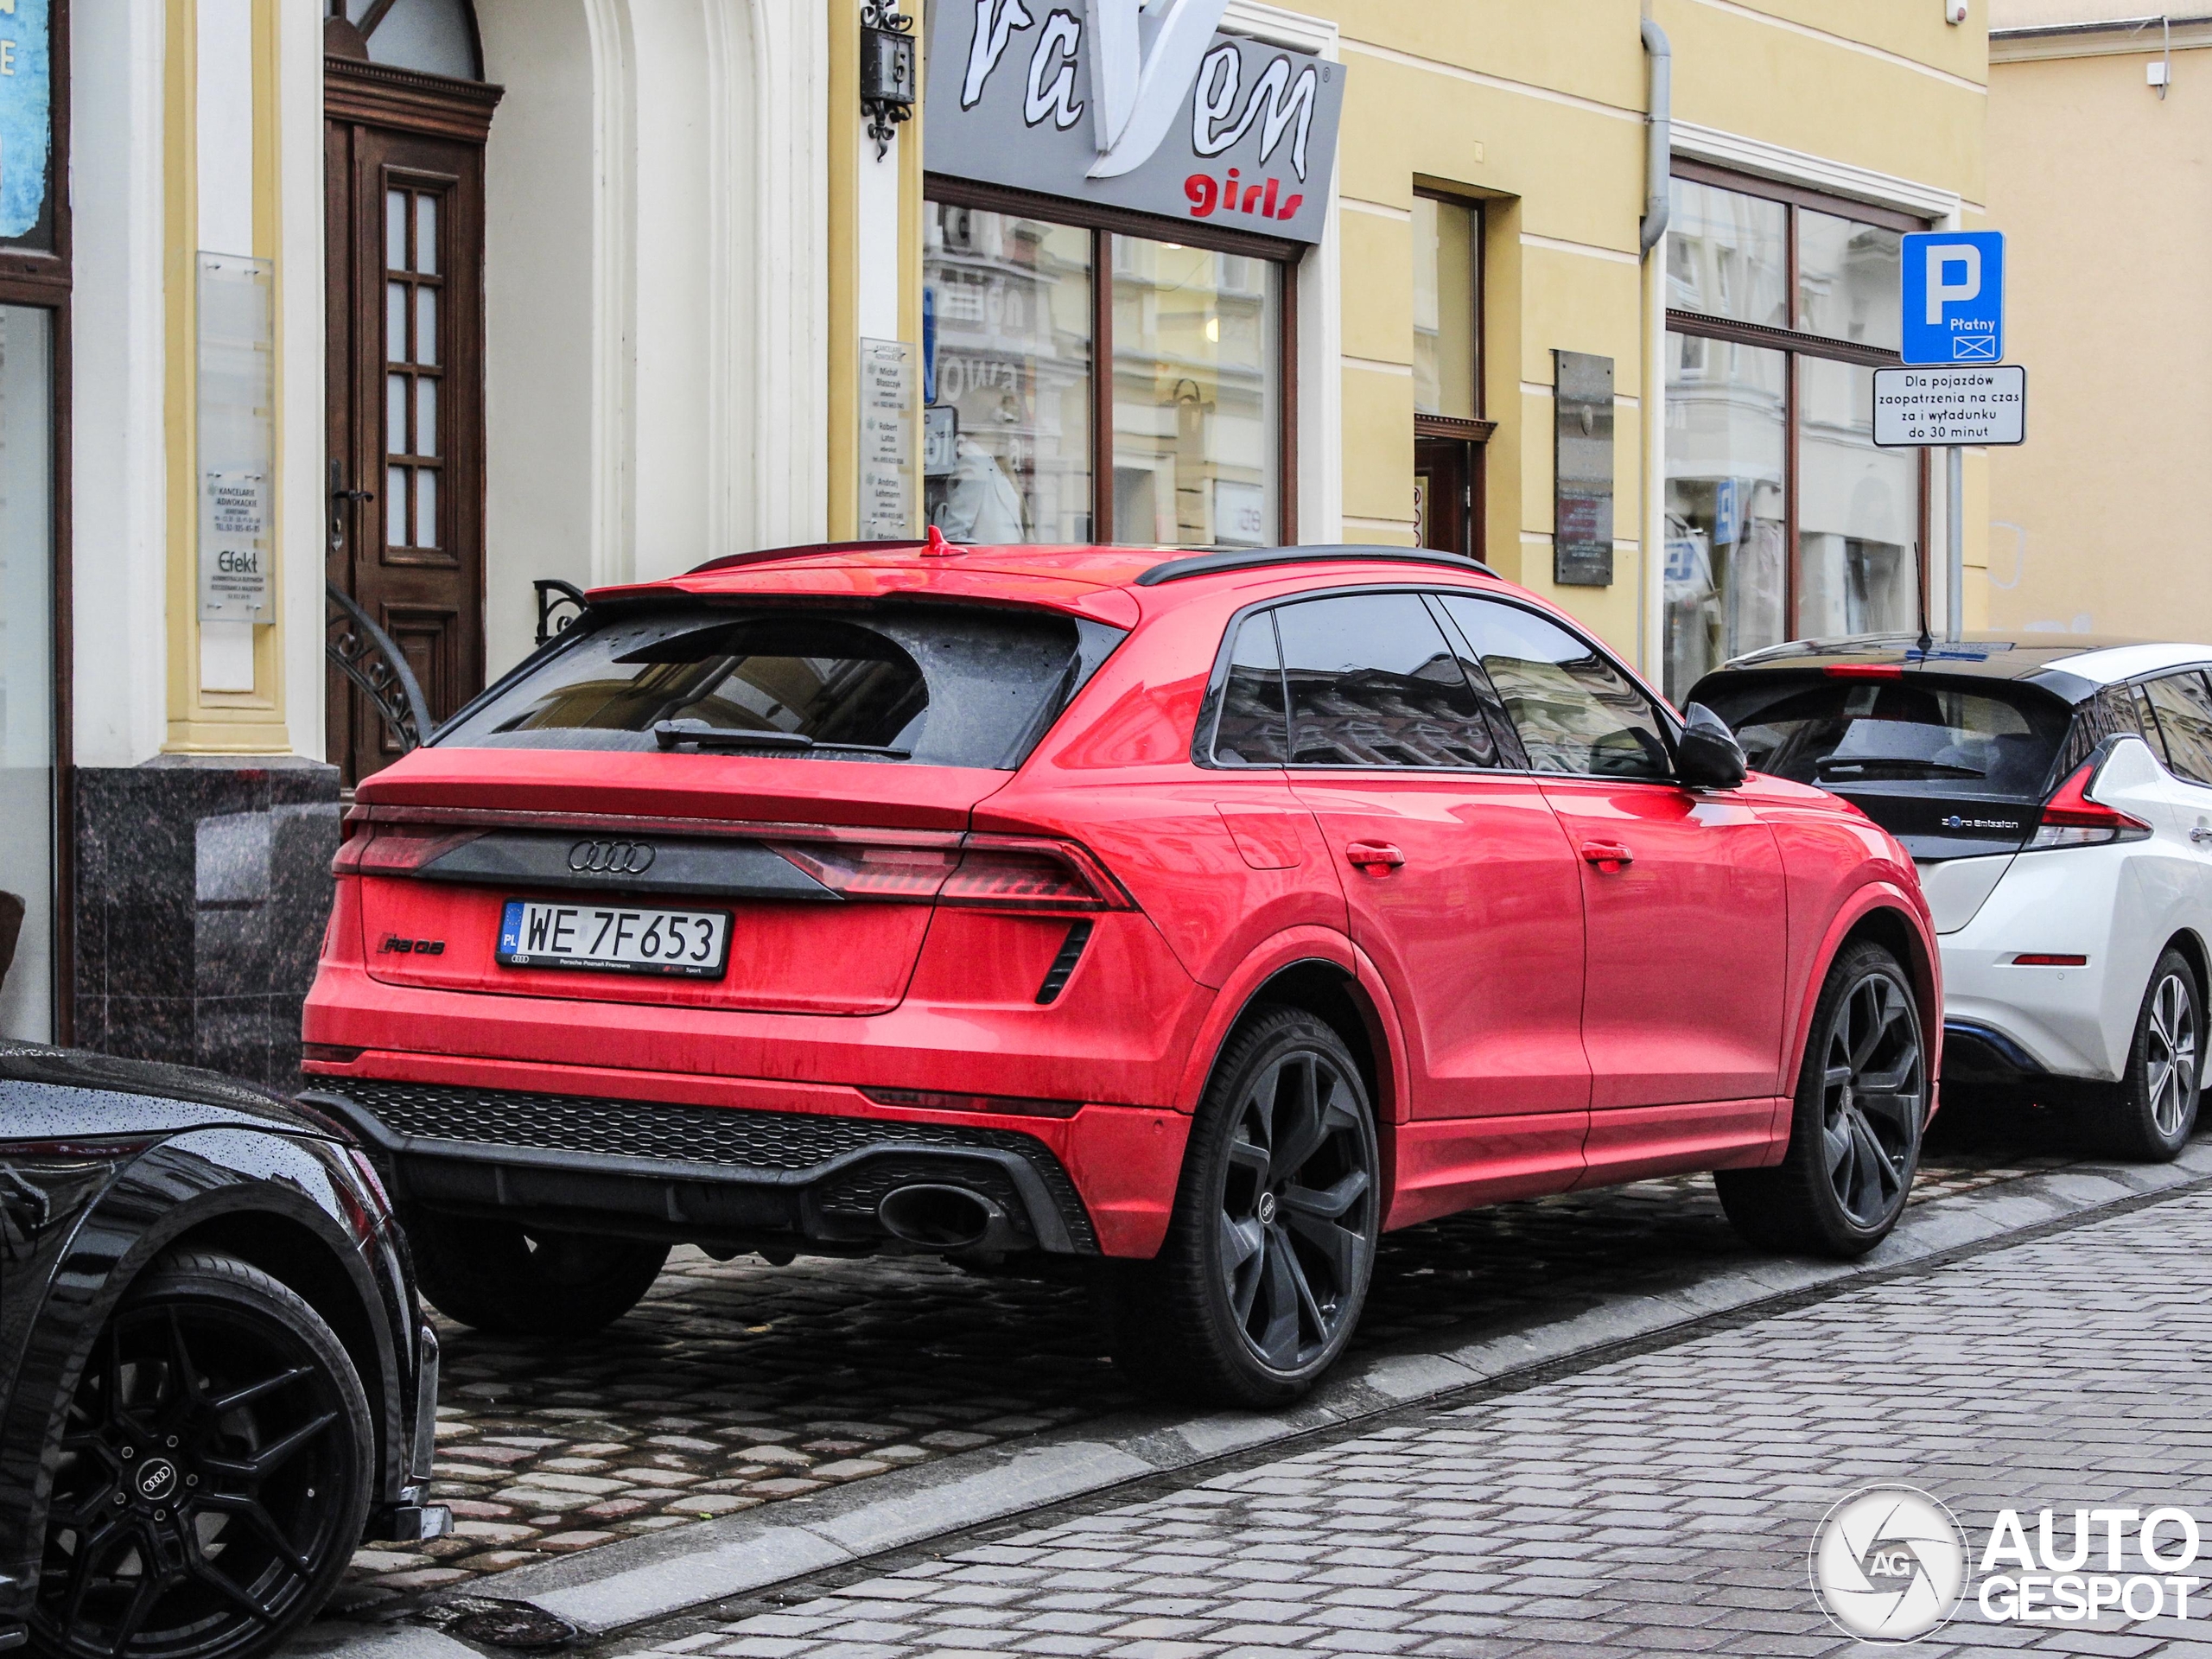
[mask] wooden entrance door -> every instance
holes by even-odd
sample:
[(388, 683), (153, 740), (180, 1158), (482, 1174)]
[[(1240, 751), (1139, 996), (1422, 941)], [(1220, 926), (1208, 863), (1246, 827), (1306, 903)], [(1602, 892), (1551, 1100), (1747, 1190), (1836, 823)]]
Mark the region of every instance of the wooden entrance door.
[(1423, 547), (1455, 553), (1475, 554), (1475, 446), (1457, 438), (1415, 437), (1415, 496), (1417, 542)]
[[(328, 576), (378, 620), (409, 660), (435, 720), (448, 715), (483, 686), (483, 320), (484, 144), (499, 88), (340, 58), (326, 58)], [(394, 759), (400, 751), (366, 700), (334, 670), (327, 676), (327, 752), (349, 786)]]

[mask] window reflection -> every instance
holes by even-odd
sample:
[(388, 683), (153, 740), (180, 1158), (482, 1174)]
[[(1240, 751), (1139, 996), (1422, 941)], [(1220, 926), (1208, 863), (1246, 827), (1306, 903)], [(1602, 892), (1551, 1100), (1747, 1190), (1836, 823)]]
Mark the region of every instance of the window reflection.
[(1787, 584), (1784, 480), (1787, 358), (1783, 352), (1670, 333), (1668, 346), (1664, 585), (1667, 688), (1677, 699), (1698, 677), (1732, 657), (1782, 641)]
[(1872, 431), (1872, 370), (1866, 366), (1808, 356), (1799, 359), (1799, 635), (1817, 638), (1910, 629), (1916, 623), (1916, 574), (1912, 550), (1918, 539), (1918, 452), (1874, 448)]
[(1900, 232), (1801, 208), (1797, 214), (1798, 256), (1797, 327), (1812, 334), (1894, 350), (1900, 345)]
[(1783, 204), (1678, 178), (1672, 181), (1668, 238), (1668, 307), (1773, 327), (1788, 325), (1787, 207)]
[(929, 205), (923, 277), (935, 334), (928, 402), (954, 410), (958, 430), (950, 457), (933, 463), (925, 483), (926, 518), (954, 541), (995, 543), (1082, 542), (1090, 537), (1091, 235), (1086, 231), (1023, 217), (942, 204)]

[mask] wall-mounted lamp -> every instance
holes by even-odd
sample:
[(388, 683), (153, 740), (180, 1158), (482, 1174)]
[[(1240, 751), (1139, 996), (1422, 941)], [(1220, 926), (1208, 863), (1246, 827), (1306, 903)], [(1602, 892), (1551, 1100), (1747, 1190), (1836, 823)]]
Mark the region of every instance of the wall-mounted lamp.
[(861, 11), (860, 83), (862, 113), (868, 118), (868, 135), (875, 141), (878, 160), (883, 159), (897, 124), (910, 120), (917, 98), (916, 53), (912, 19), (895, 10), (895, 0), (869, 0)]

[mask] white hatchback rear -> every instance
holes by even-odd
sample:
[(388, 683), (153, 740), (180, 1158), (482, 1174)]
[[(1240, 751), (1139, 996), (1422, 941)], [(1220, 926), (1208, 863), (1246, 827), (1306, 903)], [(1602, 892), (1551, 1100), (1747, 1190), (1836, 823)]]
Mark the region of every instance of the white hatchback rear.
[(1711, 675), (1693, 692), (1736, 728), (1754, 765), (1840, 792), (1897, 834), (1915, 856), (1941, 937), (1946, 1014), (1943, 1082), (1947, 1093), (2063, 1100), (2078, 1104), (2112, 1149), (2148, 1160), (2173, 1157), (2195, 1127), (2206, 1042), (2208, 940), (2212, 940), (2212, 646), (2113, 643), (2013, 636), (1917, 648), (1910, 640), (1864, 639), (1776, 648)]

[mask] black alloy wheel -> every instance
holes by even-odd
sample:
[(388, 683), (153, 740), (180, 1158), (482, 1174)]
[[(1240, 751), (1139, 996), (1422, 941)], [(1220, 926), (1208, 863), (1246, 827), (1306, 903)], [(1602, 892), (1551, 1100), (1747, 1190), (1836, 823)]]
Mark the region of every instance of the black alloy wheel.
[(1719, 1172), (1715, 1182), (1726, 1213), (1747, 1238), (1771, 1248), (1844, 1257), (1861, 1255), (1888, 1234), (1902, 1214), (1917, 1165), (1930, 1096), (1921, 1020), (1912, 986), (1893, 956), (1880, 947), (1862, 942), (1840, 952), (1823, 985), (1796, 1090), (1789, 1147), (1783, 1163), (1772, 1168)]
[(2204, 1020), (2194, 969), (2178, 950), (2164, 950), (2151, 974), (2132, 1039), (2126, 1072), (2118, 1086), (2100, 1089), (2095, 1108), (2102, 1121), (2102, 1141), (2118, 1155), (2144, 1161), (2171, 1161), (2196, 1129), (2200, 1108)]
[(1154, 1262), (1109, 1264), (1107, 1322), (1116, 1360), (1154, 1389), (1219, 1403), (1260, 1406), (1281, 1404), (1302, 1394), (1342, 1351), (1357, 1324), (1372, 1273), (1381, 1211), (1378, 1149), (1370, 1109), (1357, 1065), (1337, 1034), (1313, 1014), (1280, 1007), (1258, 1014), (1227, 1046), (1195, 1122), (1167, 1241)]
[(353, 1364), (330, 1327), (296, 1294), (260, 1270), (228, 1256), (195, 1253), (165, 1259), (136, 1285), (99, 1337), (68, 1406), (58, 1446), (32, 1633), (43, 1653), (91, 1659), (245, 1659), (267, 1649), (320, 1608), (361, 1539), (372, 1492), (373, 1440), (365, 1396)]
[(530, 1228), (512, 1221), (456, 1216), (409, 1205), (399, 1212), (423, 1297), (450, 1319), (490, 1334), (558, 1343), (589, 1335), (627, 1313), (649, 1291), (670, 1254), (669, 1243)]

